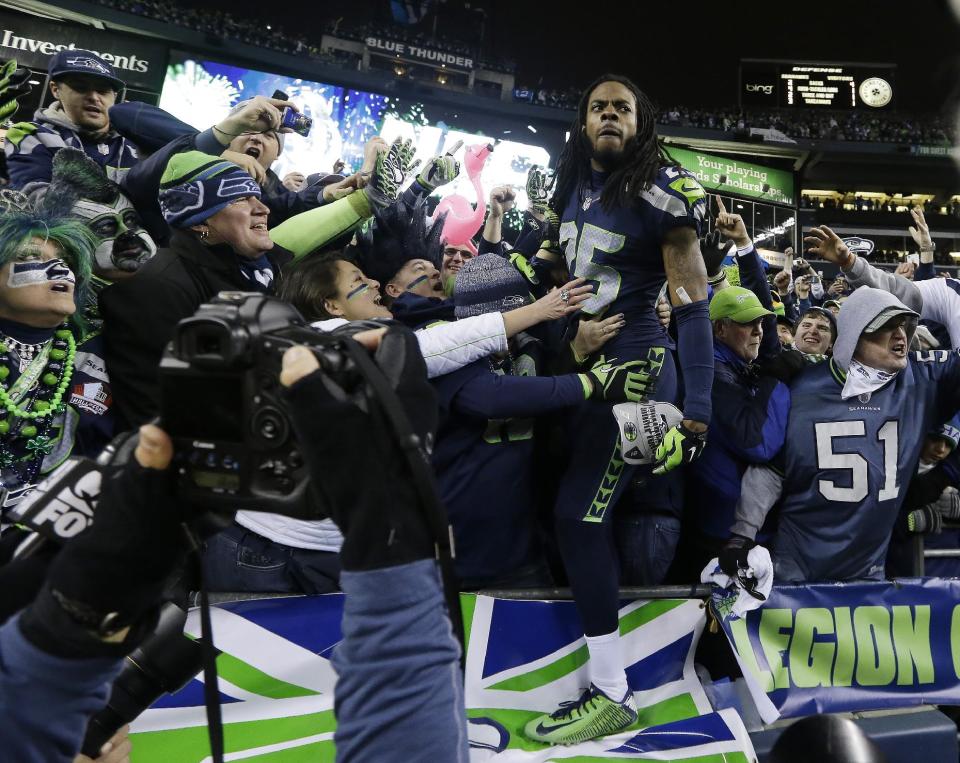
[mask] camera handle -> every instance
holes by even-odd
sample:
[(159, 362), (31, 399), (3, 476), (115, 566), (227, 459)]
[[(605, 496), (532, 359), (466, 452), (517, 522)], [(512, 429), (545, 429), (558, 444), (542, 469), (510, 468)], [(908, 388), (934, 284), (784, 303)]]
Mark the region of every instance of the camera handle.
[(429, 528), (434, 536), (437, 561), (439, 565), (448, 612), (453, 632), (461, 646), (461, 667), (464, 667), (466, 648), (458, 582), (453, 568), (454, 546), (452, 539), (452, 529), (447, 519), (445, 510), (439, 500), (433, 477), (420, 440), (412, 428), (402, 404), (381, 371), (365, 348), (355, 341), (344, 341), (343, 348), (360, 370), (364, 378), (372, 388), (390, 425), (409, 466), (415, 489), (419, 495)]

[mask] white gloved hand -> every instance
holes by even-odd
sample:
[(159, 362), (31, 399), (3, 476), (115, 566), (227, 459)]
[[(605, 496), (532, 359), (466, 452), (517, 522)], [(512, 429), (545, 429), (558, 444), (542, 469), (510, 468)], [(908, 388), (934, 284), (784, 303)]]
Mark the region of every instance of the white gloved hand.
[(747, 557), (749, 567), (743, 570), (741, 578), (752, 579), (755, 583), (752, 592), (744, 588), (742, 579), (734, 579), (723, 572), (717, 558), (711, 560), (701, 574), (701, 583), (711, 583), (716, 586), (712, 596), (714, 611), (722, 617), (729, 615), (739, 619), (748, 612), (761, 607), (771, 592), (773, 583), (773, 565), (768, 549), (758, 545), (749, 550)]

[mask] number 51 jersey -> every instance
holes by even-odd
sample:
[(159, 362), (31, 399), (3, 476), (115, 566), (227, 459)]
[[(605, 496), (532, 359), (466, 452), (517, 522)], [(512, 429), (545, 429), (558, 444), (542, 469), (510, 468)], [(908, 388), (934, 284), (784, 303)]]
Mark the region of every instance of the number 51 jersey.
[(593, 171), (591, 183), (580, 188), (568, 199), (562, 215), (559, 236), (571, 277), (584, 277), (594, 285), (594, 296), (582, 303), (583, 313), (591, 315), (624, 313), (626, 326), (619, 339), (628, 337), (631, 344), (672, 346), (664, 328), (660, 326), (655, 313), (655, 302), (666, 278), (662, 253), (662, 242), (669, 231), (679, 227), (692, 227), (699, 237), (705, 216), (706, 192), (692, 174), (679, 167), (661, 167), (653, 183), (641, 192), (633, 206), (615, 206), (610, 212), (604, 211), (599, 198), (609, 174)]
[(884, 562), (891, 531), (910, 482), (915, 473), (924, 436), (950, 418), (960, 408), (960, 354), (951, 350), (910, 353), (907, 367), (879, 391), (841, 400), (845, 376), (832, 360), (809, 368), (791, 383), (792, 402), (784, 450), (784, 481), (774, 553), (780, 582), (852, 580), (883, 577)]

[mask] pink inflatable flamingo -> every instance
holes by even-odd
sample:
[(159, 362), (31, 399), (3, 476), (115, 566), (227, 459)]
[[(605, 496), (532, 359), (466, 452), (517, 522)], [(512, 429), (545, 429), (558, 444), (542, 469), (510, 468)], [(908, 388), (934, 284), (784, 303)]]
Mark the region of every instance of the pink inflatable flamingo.
[(465, 152), (464, 164), (477, 196), (478, 202), (475, 209), (464, 196), (457, 194), (448, 195), (440, 201), (435, 210), (433, 220), (439, 219), (440, 215), (446, 213), (442, 235), (442, 243), (467, 247), (476, 256), (477, 250), (471, 239), (479, 230), (485, 218), (485, 195), (480, 176), (486, 161), (493, 150), (493, 144), (477, 144), (467, 148)]

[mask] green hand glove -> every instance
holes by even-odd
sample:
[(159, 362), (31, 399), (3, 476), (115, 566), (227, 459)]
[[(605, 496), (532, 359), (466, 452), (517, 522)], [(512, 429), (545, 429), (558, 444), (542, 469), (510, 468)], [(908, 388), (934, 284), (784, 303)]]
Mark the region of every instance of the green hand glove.
[(662, 441), (655, 453), (656, 463), (652, 474), (661, 475), (683, 464), (691, 463), (701, 455), (706, 445), (706, 432), (700, 433), (694, 432), (686, 428), (682, 422), (666, 432)]
[(513, 252), (509, 254), (509, 260), (513, 265), (530, 284), (535, 285), (539, 285), (539, 280), (536, 272), (526, 257), (520, 252)]
[(0, 122), (4, 122), (14, 114), (18, 108), (17, 99), (27, 95), (32, 89), (28, 81), (31, 74), (30, 70), (25, 68), (18, 68), (16, 59), (9, 59), (0, 69)]
[(454, 180), (460, 173), (460, 164), (453, 155), (445, 154), (430, 159), (417, 177), (417, 182), (427, 190), (431, 191)]
[(562, 258), (563, 254), (559, 244), (559, 231), (560, 225), (559, 216), (551, 209), (547, 208), (544, 217), (544, 234), (539, 248), (547, 250), (551, 254), (555, 255)]
[(397, 198), (401, 187), (407, 174), (411, 168), (415, 151), (412, 140), (403, 141), (398, 137), (390, 147), (388, 151), (378, 155), (370, 181), (365, 190), (372, 205), (380, 208), (391, 205)]
[[(611, 403), (630, 402), (639, 402), (647, 400), (656, 388), (656, 377), (649, 373), (649, 362), (645, 360), (636, 360), (614, 366), (616, 359), (609, 361), (602, 358), (585, 374), (581, 374), (582, 379), (587, 379), (591, 388), (588, 398), (597, 398)], [(588, 384), (584, 382), (585, 394)]]
[(526, 191), (529, 201), (531, 211), (541, 216), (545, 215), (548, 207), (548, 201), (554, 185), (554, 174), (551, 170), (534, 165), (529, 171), (526, 184)]

